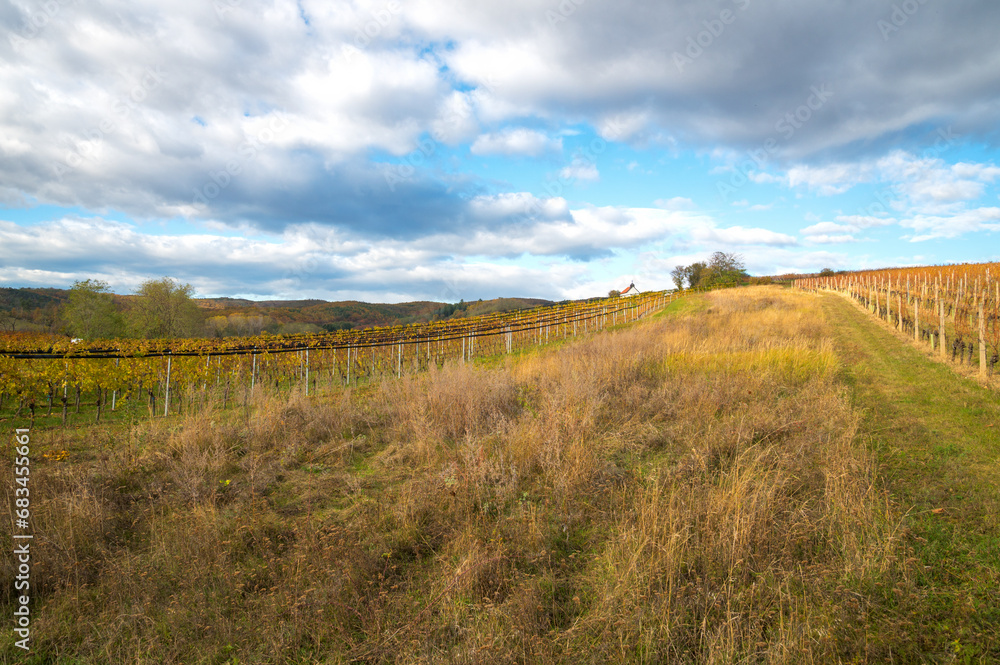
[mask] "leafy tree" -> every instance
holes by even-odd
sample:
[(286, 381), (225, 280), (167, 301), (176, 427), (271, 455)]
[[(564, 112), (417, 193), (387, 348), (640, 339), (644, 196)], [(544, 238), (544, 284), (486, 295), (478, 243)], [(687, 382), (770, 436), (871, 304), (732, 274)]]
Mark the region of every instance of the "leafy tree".
[(687, 278), (690, 288), (707, 285), (705, 283), (707, 275), (707, 264), (703, 262), (696, 262), (686, 267), (687, 273)]
[(148, 280), (142, 284), (136, 293), (137, 297), (132, 307), (129, 317), (129, 327), (135, 336), (149, 338), (189, 337), (195, 335), (202, 326), (202, 319), (199, 309), (192, 299), (193, 287), (189, 284), (176, 284), (172, 279), (165, 277), (159, 280)]
[(742, 256), (718, 251), (712, 254), (708, 264), (700, 276), (699, 281), (700, 285), (708, 287), (725, 284), (735, 284), (745, 282), (749, 277), (745, 269)]
[(608, 296), (609, 298), (613, 298), (620, 297), (622, 293), (618, 290), (613, 289), (609, 291)]
[(205, 328), (209, 337), (220, 338), (225, 337), (228, 331), (229, 325), (229, 321), (227, 317), (223, 315), (209, 317), (205, 322)]
[(65, 322), (66, 330), (71, 336), (86, 339), (104, 339), (122, 336), (124, 332), (123, 319), (114, 302), (113, 295), (109, 290), (106, 282), (88, 279), (76, 282), (70, 290), (68, 302), (63, 306), (62, 317)]
[(742, 255), (728, 253), (717, 251), (711, 255), (709, 266), (715, 270), (724, 273), (745, 273), (745, 267)]
[(676, 266), (670, 273), (676, 288), (679, 290), (684, 288), (687, 277), (687, 267), (683, 266)]
[(434, 311), (431, 316), (431, 320), (437, 321), (449, 318), (453, 316), (463, 316), (463, 312), (468, 308), (469, 304), (464, 301), (462, 298), (459, 303), (453, 304), (445, 304), (440, 308)]
[(824, 268), (819, 272), (819, 276), (832, 276), (836, 274), (835, 271), (830, 268)]
[(687, 266), (677, 266), (671, 273), (671, 277), (678, 288), (684, 288), (685, 282), (688, 288), (703, 287), (709, 287), (722, 284), (743, 283), (749, 278), (744, 266), (742, 256), (723, 252), (714, 252), (710, 258), (709, 262), (695, 262)]

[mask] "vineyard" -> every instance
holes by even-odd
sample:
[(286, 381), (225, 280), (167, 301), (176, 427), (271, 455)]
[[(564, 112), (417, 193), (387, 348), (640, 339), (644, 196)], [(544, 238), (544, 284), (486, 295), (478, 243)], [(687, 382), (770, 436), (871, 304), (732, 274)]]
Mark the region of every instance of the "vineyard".
[(40, 410), (50, 417), (54, 408), (60, 408), (64, 425), (71, 406), (78, 413), (82, 402), (95, 406), (95, 423), (107, 409), (114, 411), (122, 403), (147, 405), (150, 415), (185, 411), (214, 399), (225, 408), (233, 399), (246, 399), (257, 385), (285, 389), (300, 385), (307, 395), (323, 387), (364, 384), (390, 376), (398, 377), (452, 361), (467, 362), (478, 357), (504, 354), (633, 321), (669, 303), (676, 296), (662, 292), (651, 292), (627, 298), (608, 298), (439, 322), (295, 336), (261, 336), (249, 338), (144, 340), (124, 339), (88, 341), (54, 337), (41, 346), (38, 337), (12, 334), (0, 338), (0, 409), (30, 414), (32, 421)]
[(929, 347), (943, 358), (950, 357), (955, 362), (972, 365), (978, 362), (980, 375), (985, 376), (994, 372), (1000, 357), (1000, 263), (983, 263), (942, 266), (887, 269), (799, 279), (794, 282), (797, 287), (809, 290), (831, 290), (844, 294), (857, 301), (874, 315)]

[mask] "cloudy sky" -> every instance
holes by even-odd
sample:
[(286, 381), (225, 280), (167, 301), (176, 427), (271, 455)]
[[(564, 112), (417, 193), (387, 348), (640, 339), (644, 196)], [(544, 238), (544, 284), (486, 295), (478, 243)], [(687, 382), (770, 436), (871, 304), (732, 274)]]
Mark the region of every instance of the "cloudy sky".
[(123, 294), (146, 279), (167, 276), (192, 284), (200, 296), (451, 301), (519, 295), (557, 299), (600, 295), (634, 281), (642, 290), (670, 287), (669, 270), (720, 250), (742, 254), (753, 274), (1000, 259), (1000, 123), (1000, 4), (992, 0), (830, 0), (822, 3), (787, 0), (345, 0), (0, 0), (0, 240), (0, 286), (69, 286), (78, 279), (101, 278)]

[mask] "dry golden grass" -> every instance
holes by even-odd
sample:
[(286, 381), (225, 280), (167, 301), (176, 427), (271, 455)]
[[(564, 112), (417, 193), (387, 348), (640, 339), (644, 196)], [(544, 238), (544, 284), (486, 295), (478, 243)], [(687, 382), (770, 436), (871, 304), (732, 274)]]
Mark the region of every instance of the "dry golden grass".
[(721, 663), (880, 662), (885, 655), (866, 648), (866, 615), (880, 610), (854, 591), (869, 580), (906, 582), (896, 527), (899, 521), (877, 481), (872, 457), (856, 439), (857, 416), (849, 405), (814, 296), (761, 287), (712, 293), (708, 310), (688, 316), (664, 317), (507, 362), (497, 369), (458, 366), (319, 398), (258, 396), (250, 409), (224, 413), (210, 410), (179, 420), (144, 422), (126, 430), (93, 430), (81, 441), (67, 441), (61, 432), (38, 433), (39, 447), (71, 451), (64, 461), (40, 461), (32, 478), (38, 557), (34, 632), (39, 657), (85, 663), (486, 662), (693, 662)]

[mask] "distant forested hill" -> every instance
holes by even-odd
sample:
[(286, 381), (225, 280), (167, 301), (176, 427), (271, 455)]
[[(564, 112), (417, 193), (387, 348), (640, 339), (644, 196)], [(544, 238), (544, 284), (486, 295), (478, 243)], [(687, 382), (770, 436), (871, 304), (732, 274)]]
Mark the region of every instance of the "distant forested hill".
[[(257, 301), (233, 298), (196, 298), (195, 302), (204, 315), (206, 336), (255, 333), (264, 330), (278, 334), (397, 325), (478, 315), (529, 308), (553, 303), (547, 300), (527, 298), (501, 298), (468, 302), (446, 303), (427, 301), (387, 304), (346, 301), (329, 302), (317, 299), (295, 300), (269, 300)], [(69, 300), (69, 290), (53, 288), (0, 288), (0, 330), (9, 329), (58, 332), (63, 328), (59, 310)], [(129, 310), (136, 296), (115, 294), (114, 298), (120, 310)]]

